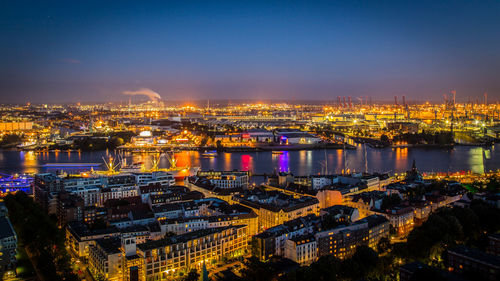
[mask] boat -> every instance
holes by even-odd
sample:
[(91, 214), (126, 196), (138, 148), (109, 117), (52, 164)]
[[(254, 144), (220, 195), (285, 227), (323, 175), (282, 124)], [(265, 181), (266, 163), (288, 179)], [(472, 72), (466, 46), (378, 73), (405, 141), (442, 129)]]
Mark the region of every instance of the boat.
[(0, 173), (0, 198), (10, 193), (14, 193), (20, 191), (30, 194), (31, 192), (31, 186), (34, 180), (32, 176), (25, 174), (17, 175), (11, 175)]
[[(186, 177), (196, 175), (200, 167), (193, 167), (185, 166), (181, 167), (177, 166), (177, 161), (173, 153), (163, 153), (158, 155), (154, 155), (151, 160), (152, 164), (150, 169), (146, 169), (145, 163), (141, 162), (134, 163), (130, 165), (122, 165), (119, 171), (122, 172), (136, 173), (141, 172), (148, 172), (163, 171), (172, 174), (176, 180), (182, 180)], [(168, 159), (170, 166), (169, 168), (159, 168), (160, 159), (163, 155)], [(126, 162), (125, 160), (121, 161), (122, 164)], [(107, 166), (112, 166), (108, 164)]]
[(73, 168), (92, 167), (98, 167), (102, 165), (101, 163), (47, 163), (40, 166), (47, 168)]
[(187, 168), (172, 170), (173, 169), (167, 170), (167, 172), (172, 174), (175, 180), (179, 181), (180, 180), (184, 180), (184, 178), (192, 176), (197, 174), (200, 168), (201, 167), (185, 167)]
[(137, 172), (141, 172), (143, 169), (144, 163), (142, 162), (137, 162), (129, 165), (125, 165), (120, 168), (120, 172), (131, 172), (129, 173)]
[(217, 152), (215, 151), (209, 151), (211, 152), (206, 152), (201, 154), (203, 158), (204, 157), (209, 158), (217, 157)]

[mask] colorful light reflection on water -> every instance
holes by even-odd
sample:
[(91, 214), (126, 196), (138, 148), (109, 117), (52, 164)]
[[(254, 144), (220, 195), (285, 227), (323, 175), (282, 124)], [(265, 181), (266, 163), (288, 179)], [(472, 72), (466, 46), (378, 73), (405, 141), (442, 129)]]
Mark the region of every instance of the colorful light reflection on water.
[[(297, 175), (317, 174), (327, 169), (329, 173), (340, 173), (344, 167), (344, 158), (350, 171), (363, 171), (365, 166), (365, 155), (362, 146), (355, 150), (344, 151), (336, 149), (332, 150), (297, 151), (284, 151), (280, 154), (274, 154), (270, 152), (244, 152), (220, 153), (213, 157), (206, 158), (196, 151), (184, 151), (175, 153), (178, 167), (199, 167), (203, 169), (224, 170), (249, 170), (256, 174), (272, 173), (274, 171), (289, 171)], [(375, 149), (367, 147), (366, 159), (369, 172), (403, 172), (410, 168), (413, 158), (417, 163), (417, 167), (424, 172), (441, 172), (470, 171), (479, 173), (500, 168), (500, 150), (496, 145), (488, 148), (476, 147), (456, 147), (451, 150), (404, 148), (397, 148)], [(35, 173), (44, 171), (41, 165), (48, 163), (102, 163), (104, 158), (115, 155), (112, 151), (90, 152), (40, 152), (0, 151), (0, 172), (9, 173)], [(147, 168), (151, 166), (151, 154), (134, 154), (128, 153), (125, 157), (127, 164), (142, 162)], [(168, 168), (170, 164), (164, 156), (159, 163), (160, 168)]]

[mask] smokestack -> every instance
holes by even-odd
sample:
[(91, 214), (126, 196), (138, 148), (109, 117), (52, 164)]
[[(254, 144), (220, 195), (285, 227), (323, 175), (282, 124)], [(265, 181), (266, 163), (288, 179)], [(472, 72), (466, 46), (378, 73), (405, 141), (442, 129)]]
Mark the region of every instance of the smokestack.
[(485, 92), (484, 95), (484, 105), (487, 105), (487, 92)]
[(351, 96), (348, 97), (349, 105), (349, 109), (353, 108), (352, 107), (352, 103)]
[(398, 104), (398, 101), (397, 96), (394, 96), (395, 106), (399, 105)]
[(341, 105), (341, 98), (339, 95), (337, 98), (337, 104), (339, 108)]
[(403, 106), (406, 106), (405, 96), (403, 94), (402, 98)]
[(343, 97), (343, 106), (345, 109), (346, 105), (346, 99), (344, 95)]

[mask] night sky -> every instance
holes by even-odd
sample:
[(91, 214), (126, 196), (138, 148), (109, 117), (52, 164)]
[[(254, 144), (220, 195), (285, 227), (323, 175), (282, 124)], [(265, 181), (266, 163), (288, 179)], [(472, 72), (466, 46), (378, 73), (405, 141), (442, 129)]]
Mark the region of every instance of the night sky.
[(83, 102), (126, 101), (130, 97), (121, 95), (121, 91), (134, 91), (141, 88), (149, 88), (159, 93), (164, 100), (241, 99), (334, 100), (338, 96), (369, 96), (376, 100), (391, 100), (394, 95), (406, 95), (409, 100), (438, 100), (451, 89), (456, 89), (458, 100), (466, 101), (468, 97), (481, 97), (487, 91), (490, 101), (500, 100), (500, 1), (282, 1), (199, 1), (40, 1), (0, 0), (0, 103)]

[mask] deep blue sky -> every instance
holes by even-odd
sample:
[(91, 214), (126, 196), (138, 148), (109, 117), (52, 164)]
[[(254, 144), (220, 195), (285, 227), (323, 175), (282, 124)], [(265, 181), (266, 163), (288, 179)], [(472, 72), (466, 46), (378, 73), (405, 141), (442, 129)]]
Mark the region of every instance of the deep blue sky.
[(283, 1), (199, 1), (43, 1), (3, 0), (0, 6), (0, 103), (21, 102), (119, 101), (128, 99), (121, 95), (121, 91), (151, 88), (167, 99), (228, 99), (232, 98), (281, 99), (336, 99), (337, 95), (391, 100), (394, 95), (405, 95), (412, 100), (439, 99), (452, 88), (457, 89), (457, 98), (480, 97), (486, 90), (491, 101), (500, 99), (500, 1)]

